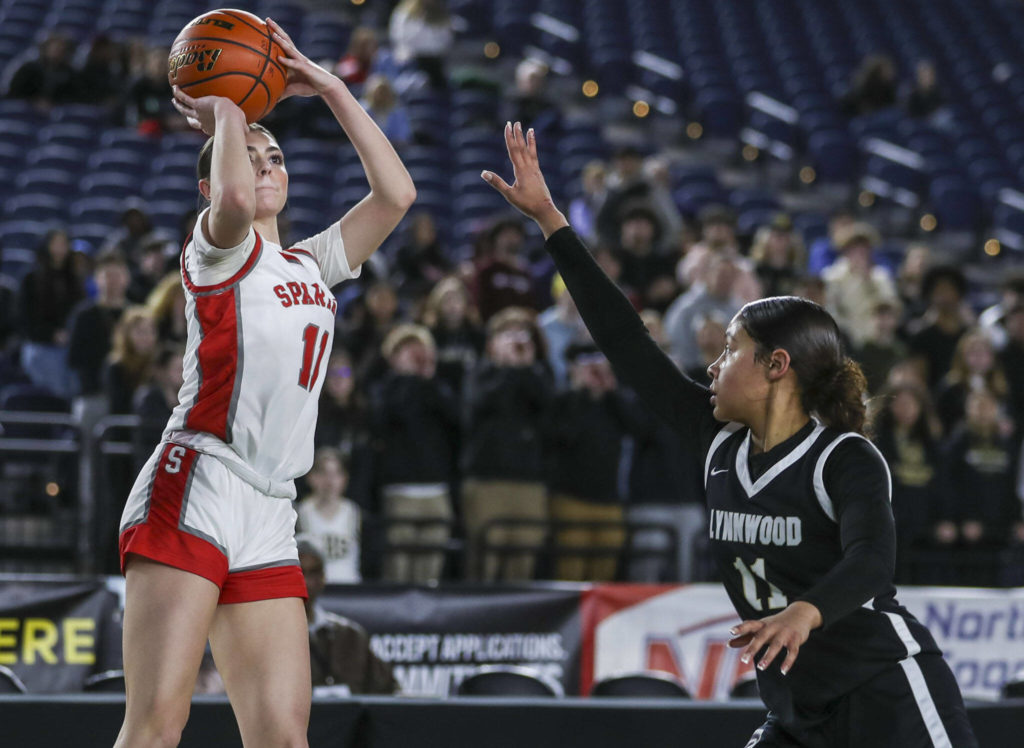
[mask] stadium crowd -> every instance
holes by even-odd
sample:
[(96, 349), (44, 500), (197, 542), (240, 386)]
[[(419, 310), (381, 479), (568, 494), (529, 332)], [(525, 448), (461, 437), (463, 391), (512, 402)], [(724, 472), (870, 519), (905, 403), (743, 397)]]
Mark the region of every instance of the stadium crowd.
[[(337, 336), (321, 398), (315, 465), (300, 487), (299, 527), (322, 548), (326, 581), (430, 582), (442, 579), (692, 580), (703, 577), (700, 476), (683, 472), (673, 434), (623, 386), (589, 337), (538, 237), (518, 215), (497, 214), (468, 241), (441, 228), (429, 210), (415, 208), (397, 236), (338, 297)], [(689, 376), (702, 383), (723, 346), (727, 323), (744, 303), (767, 295), (794, 294), (817, 300), (835, 316), (870, 384), (874, 439), (891, 465), (902, 582), (993, 585), (1021, 583), (1007, 559), (1024, 547), (1024, 273), (1007, 275), (998, 289), (973, 287), (960, 269), (920, 242), (894, 255), (867, 213), (835, 210), (825, 234), (807, 243), (789, 214), (776, 211), (751, 231), (739, 231), (732, 209), (713, 203), (691, 213), (672, 197), (669, 155), (623, 146), (606, 160), (587, 163), (565, 208), (573, 226), (643, 316), (651, 334)], [(61, 400), (85, 425), (109, 414), (138, 414), (142, 424), (131, 436), (139, 456), (149, 454), (178, 399), (185, 331), (178, 255), (185, 236), (156, 229), (143, 201), (126, 201), (119, 225), (102, 243), (84, 241), (58, 225), (39, 238), (35, 267), (0, 284), (0, 342), (4, 355), (2, 386), (38, 387)], [(156, 140), (186, 127), (171, 107), (163, 49), (97, 36), (76, 56), (68, 39), (55, 34), (9, 75), (5, 98), (28, 100), (40, 110), (74, 101), (104, 105), (111, 125), (129, 126)], [(430, 136), (412, 128), (402, 98), (409, 90), (456, 87), (445, 61), (455, 31), (442, 2), (406, 2), (387, 19), (354, 30), (347, 53), (332, 62), (400, 152)], [(557, 130), (564, 112), (545, 92), (546, 66), (526, 58), (492, 123), (495, 140), (506, 117), (547, 132)], [(903, 104), (883, 64), (879, 82), (855, 84), (844, 104), (855, 114), (865, 107), (906, 105), (931, 115), (941, 103), (925, 70)], [(265, 122), (279, 137), (316, 137), (315, 121), (288, 100)], [(113, 496), (126, 494), (134, 468), (109, 475)], [(668, 562), (661, 527), (680, 545), (679, 559)], [(181, 203), (181, 228), (194, 225), (195, 205)], [(553, 557), (540, 552), (550, 531), (561, 551)], [(449, 549), (460, 540), (467, 551), (453, 562)], [(384, 527), (372, 538), (362, 529)]]

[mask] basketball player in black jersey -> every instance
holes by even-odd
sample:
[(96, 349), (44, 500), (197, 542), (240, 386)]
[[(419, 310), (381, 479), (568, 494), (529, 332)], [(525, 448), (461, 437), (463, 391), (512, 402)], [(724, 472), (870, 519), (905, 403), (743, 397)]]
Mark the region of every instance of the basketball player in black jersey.
[(835, 320), (817, 304), (797, 297), (772, 297), (744, 305), (728, 326), (726, 349), (708, 369), (712, 382), (709, 390), (682, 375), (651, 338), (629, 302), (604, 274), (553, 203), (539, 167), (534, 133), (517, 124), (505, 127), (505, 140), (516, 178), (512, 187), (490, 171), (481, 175), (515, 207), (540, 225), (549, 250), (591, 333), (619, 376), (679, 432), (687, 458), (698, 460), (703, 472), (712, 549), (728, 594), (743, 622), (731, 630), (745, 662), (755, 661), (760, 694), (770, 711), (766, 723), (756, 731), (746, 748), (970, 748), (977, 747), (956, 682), (928, 630), (896, 601), (893, 583), (895, 543), (889, 470), (878, 450), (862, 434), (864, 380), (858, 366), (844, 355)]

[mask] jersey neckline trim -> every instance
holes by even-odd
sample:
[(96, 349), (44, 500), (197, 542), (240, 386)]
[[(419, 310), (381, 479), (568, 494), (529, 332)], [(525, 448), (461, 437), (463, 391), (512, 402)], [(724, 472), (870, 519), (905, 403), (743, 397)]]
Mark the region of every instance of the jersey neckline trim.
[(749, 429), (742, 441), (736, 455), (736, 471), (740, 483), (749, 499), (765, 488), (776, 477), (806, 454), (811, 447), (824, 431), (825, 427), (821, 423), (816, 423), (815, 428), (797, 445), (787, 454), (762, 474), (756, 481), (752, 481), (750, 477), (748, 458), (751, 440), (751, 433)]
[(192, 234), (186, 239), (185, 246), (182, 251), (180, 261), (183, 280), (188, 290), (194, 294), (206, 294), (218, 292), (230, 287), (244, 278), (253, 268), (261, 255), (263, 247), (263, 241), (261, 235), (255, 231), (255, 245), (245, 263), (234, 275), (222, 282), (214, 285), (199, 285), (194, 283), (191, 278), (186, 266), (186, 249), (192, 241)]

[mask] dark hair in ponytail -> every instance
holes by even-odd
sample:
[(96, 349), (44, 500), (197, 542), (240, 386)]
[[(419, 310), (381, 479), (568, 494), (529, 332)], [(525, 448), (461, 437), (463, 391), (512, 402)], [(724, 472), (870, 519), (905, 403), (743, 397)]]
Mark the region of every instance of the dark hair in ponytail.
[(767, 359), (775, 349), (785, 349), (799, 385), (801, 404), (808, 414), (815, 414), (829, 427), (842, 431), (863, 432), (866, 416), (866, 409), (863, 398), (867, 382), (858, 364), (845, 355), (842, 339), (836, 322), (826, 310), (810, 300), (792, 296), (765, 298), (745, 305), (738, 314), (739, 322), (757, 346), (756, 357), (761, 360)]

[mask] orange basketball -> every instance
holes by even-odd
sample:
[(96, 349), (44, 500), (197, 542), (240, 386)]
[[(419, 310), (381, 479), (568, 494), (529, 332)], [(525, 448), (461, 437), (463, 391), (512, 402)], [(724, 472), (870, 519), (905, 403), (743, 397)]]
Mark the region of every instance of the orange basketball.
[(286, 85), (287, 70), (276, 60), (283, 50), (272, 39), (270, 30), (263, 20), (248, 12), (232, 9), (220, 9), (203, 14), (188, 23), (172, 43), (169, 59), (168, 81), (194, 98), (211, 95), (229, 98), (243, 110), (249, 123), (256, 122), (270, 112), (278, 101)]

